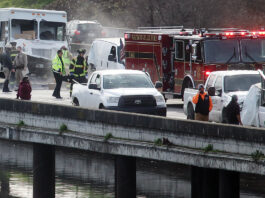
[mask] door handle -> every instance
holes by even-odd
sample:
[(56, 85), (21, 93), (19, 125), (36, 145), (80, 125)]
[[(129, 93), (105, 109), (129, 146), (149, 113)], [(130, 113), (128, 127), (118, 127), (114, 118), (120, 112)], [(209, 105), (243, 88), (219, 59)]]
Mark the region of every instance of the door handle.
[(90, 92), (90, 95), (93, 95), (93, 92)]

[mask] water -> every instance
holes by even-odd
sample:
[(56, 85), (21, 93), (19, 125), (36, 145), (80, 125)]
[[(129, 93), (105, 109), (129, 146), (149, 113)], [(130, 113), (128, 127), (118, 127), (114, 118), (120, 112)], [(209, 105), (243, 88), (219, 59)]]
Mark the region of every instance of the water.
[[(56, 151), (56, 198), (114, 198), (114, 160), (112, 156), (93, 153), (82, 152), (80, 151), (57, 148)], [(190, 170), (188, 166), (184, 166), (171, 163), (160, 162), (140, 159), (142, 160), (137, 160), (137, 192), (139, 198), (190, 198)], [(12, 143), (4, 141), (0, 141), (0, 177), (1, 189), (0, 198), (31, 198), (33, 191), (32, 186), (33, 182), (32, 177), (32, 146), (24, 144)], [(241, 198), (258, 198), (265, 197), (265, 177), (256, 175), (241, 174)]]

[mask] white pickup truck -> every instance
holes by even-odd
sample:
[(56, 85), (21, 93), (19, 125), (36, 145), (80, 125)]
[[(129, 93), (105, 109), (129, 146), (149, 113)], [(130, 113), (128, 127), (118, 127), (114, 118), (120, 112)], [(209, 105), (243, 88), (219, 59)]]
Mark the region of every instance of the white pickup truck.
[(157, 81), (155, 88), (152, 82), (148, 74), (144, 72), (136, 70), (102, 70), (100, 71), (96, 71), (92, 73), (86, 85), (80, 84), (74, 84), (73, 89), (72, 97), (72, 101), (74, 105), (88, 108), (101, 109), (105, 109), (121, 111), (140, 113), (156, 115), (166, 116), (167, 109), (166, 104), (164, 98), (160, 92), (156, 88), (160, 88), (163, 87), (161, 83)]
[[(209, 121), (219, 122), (220, 123), (225, 122), (225, 116), (223, 111), (224, 107), (228, 105), (231, 100), (232, 95), (238, 95), (238, 102), (241, 107), (250, 87), (255, 84), (261, 82), (261, 77), (258, 71), (248, 70), (236, 70), (234, 71), (220, 71), (212, 72), (209, 76), (205, 84), (206, 92), (211, 87), (215, 87), (215, 92), (211, 96), (213, 104), (213, 108), (209, 115)], [(195, 106), (192, 102), (192, 98), (198, 93), (198, 90), (189, 88), (184, 90), (184, 112), (187, 116), (187, 119), (194, 119)]]

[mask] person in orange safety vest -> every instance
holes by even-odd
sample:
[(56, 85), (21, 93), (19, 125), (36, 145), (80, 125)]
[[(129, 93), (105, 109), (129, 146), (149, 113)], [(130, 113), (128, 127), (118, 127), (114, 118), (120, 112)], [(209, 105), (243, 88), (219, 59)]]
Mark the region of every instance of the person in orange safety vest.
[(196, 105), (195, 110), (195, 120), (206, 121), (210, 120), (209, 119), (209, 114), (212, 109), (213, 106), (211, 97), (204, 91), (204, 85), (200, 84), (198, 88), (199, 88), (199, 92), (194, 96), (192, 102)]

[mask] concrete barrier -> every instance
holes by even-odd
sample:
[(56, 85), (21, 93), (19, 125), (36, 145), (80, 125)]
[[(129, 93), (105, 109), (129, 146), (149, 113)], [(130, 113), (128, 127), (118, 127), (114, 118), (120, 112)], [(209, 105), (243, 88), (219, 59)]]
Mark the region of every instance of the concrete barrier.
[[(30, 142), (61, 146), (111, 154), (160, 160), (173, 162), (195, 166), (261, 174), (265, 174), (265, 167), (261, 157), (258, 162), (253, 160), (251, 154), (258, 150), (265, 153), (265, 130), (256, 128), (249, 128), (204, 122), (170, 119), (162, 117), (101, 110), (93, 110), (67, 106), (6, 99), (0, 99), (0, 122), (2, 122), (0, 129), (0, 138), (13, 140)], [(161, 145), (153, 143), (157, 140), (164, 138), (169, 141), (168, 144)], [(66, 125), (69, 131), (61, 133), (59, 129), (62, 124)], [(26, 125), (18, 128), (16, 124), (22, 119)], [(113, 138), (106, 140), (106, 135), (111, 133)], [(214, 147), (209, 150), (209, 145)]]

